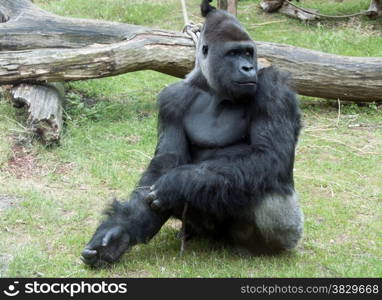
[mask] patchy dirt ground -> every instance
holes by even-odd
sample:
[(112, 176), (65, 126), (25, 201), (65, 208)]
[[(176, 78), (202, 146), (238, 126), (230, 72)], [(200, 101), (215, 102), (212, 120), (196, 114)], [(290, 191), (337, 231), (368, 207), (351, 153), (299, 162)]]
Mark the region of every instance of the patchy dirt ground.
[(32, 151), (26, 147), (19, 143), (14, 143), (11, 156), (8, 161), (7, 167), (7, 171), (17, 178), (21, 178), (30, 177), (34, 175), (39, 168), (38, 167), (36, 155)]
[(22, 200), (21, 198), (8, 195), (1, 195), (0, 193), (0, 211), (2, 211), (16, 205), (16, 204)]

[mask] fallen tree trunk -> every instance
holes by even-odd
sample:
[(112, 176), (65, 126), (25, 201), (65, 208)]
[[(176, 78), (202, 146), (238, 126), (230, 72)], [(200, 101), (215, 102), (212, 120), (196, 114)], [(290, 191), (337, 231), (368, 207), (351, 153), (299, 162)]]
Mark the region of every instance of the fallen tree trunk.
[(11, 88), (11, 98), (17, 107), (28, 106), (28, 114), (27, 125), (29, 129), (43, 140), (47, 145), (59, 141), (63, 126), (63, 121), (62, 117), (63, 113), (64, 89), (63, 84), (36, 85), (25, 84), (21, 84)]
[(318, 11), (308, 10), (304, 10), (298, 9), (294, 7), (287, 2), (285, 1), (281, 7), (278, 11), (279, 12), (293, 18), (296, 18), (302, 21), (311, 21), (320, 19), (317, 15), (313, 14)]
[(380, 17), (382, 16), (382, 0), (372, 0), (369, 7), (368, 11), (369, 13), (369, 17), (373, 18)]
[[(265, 12), (272, 13), (277, 11), (288, 16), (299, 19), (305, 21), (317, 20), (321, 18), (347, 18), (364, 15), (370, 18), (374, 18), (382, 16), (382, 0), (371, 0), (368, 10), (357, 13), (346, 15), (341, 15), (337, 16), (321, 14), (318, 10), (308, 9), (303, 8), (298, 6), (291, 3), (294, 0), (260, 0), (260, 6)], [(344, 0), (336, 0), (336, 2), (341, 2)]]
[[(0, 0), (0, 10), (7, 22), (0, 24), (0, 84), (28, 81), (63, 81), (89, 79), (115, 75), (140, 70), (154, 70), (181, 78), (192, 69), (194, 62), (194, 43), (181, 33), (151, 29), (139, 26), (109, 22), (68, 18), (61, 17), (45, 12), (26, 0)], [(261, 42), (257, 42), (259, 60), (267, 65), (272, 64), (292, 73), (296, 90), (303, 95), (333, 99), (360, 101), (382, 101), (382, 57), (350, 57), (334, 55), (286, 45)]]
[(299, 19), (303, 21), (309, 21), (318, 19), (320, 18), (310, 13), (307, 11), (303, 11), (290, 5), (289, 5), (288, 1), (284, 0), (264, 0), (260, 1), (260, 7), (265, 11), (269, 13), (272, 13), (277, 11), (288, 16)]

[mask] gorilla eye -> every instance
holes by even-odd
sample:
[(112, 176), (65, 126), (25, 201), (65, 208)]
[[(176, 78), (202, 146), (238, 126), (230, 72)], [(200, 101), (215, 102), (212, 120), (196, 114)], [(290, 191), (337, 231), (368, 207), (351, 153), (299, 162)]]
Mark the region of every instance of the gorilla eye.
[(206, 45), (205, 44), (202, 48), (202, 53), (205, 57), (208, 53), (208, 46)]
[(252, 49), (248, 49), (245, 51), (245, 55), (248, 56), (252, 57), (253, 55), (253, 50)]
[(238, 51), (236, 50), (231, 50), (226, 54), (229, 56), (236, 56), (238, 53)]

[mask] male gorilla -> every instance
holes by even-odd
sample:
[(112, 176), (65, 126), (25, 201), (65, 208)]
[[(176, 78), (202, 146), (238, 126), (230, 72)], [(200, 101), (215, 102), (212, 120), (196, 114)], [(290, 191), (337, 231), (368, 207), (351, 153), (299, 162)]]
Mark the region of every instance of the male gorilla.
[(171, 85), (163, 90), (158, 97), (159, 109), (158, 142), (154, 156), (139, 182), (129, 201), (123, 202), (114, 201), (107, 213), (107, 218), (98, 228), (82, 254), (83, 261), (93, 267), (116, 261), (130, 247), (138, 243), (148, 242), (160, 229), (169, 217), (181, 218), (184, 206), (187, 202), (186, 236), (201, 235), (221, 239), (252, 251), (264, 246), (268, 249), (277, 251), (294, 248), (302, 236), (303, 217), (294, 188), (293, 171), (295, 148), (301, 125), (297, 101), (294, 92), (288, 87), (288, 76), (271, 67), (258, 70), (255, 44), (236, 19), (226, 12), (210, 6), (209, 1), (203, 0), (201, 8), (202, 15), (206, 18), (197, 49), (195, 69), (182, 81)]

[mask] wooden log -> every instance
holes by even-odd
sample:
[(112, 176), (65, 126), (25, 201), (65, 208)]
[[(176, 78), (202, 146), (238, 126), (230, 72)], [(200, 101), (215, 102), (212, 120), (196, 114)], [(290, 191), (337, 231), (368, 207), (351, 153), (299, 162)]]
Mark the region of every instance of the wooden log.
[(260, 1), (260, 7), (266, 12), (271, 13), (276, 11), (280, 9), (285, 0), (264, 0)]
[(286, 71), (291, 72), (296, 89), (302, 95), (332, 99), (348, 100), (358, 102), (382, 101), (382, 57), (351, 57), (328, 54), (317, 51), (286, 45), (258, 42), (257, 45), (260, 58), (264, 58), (272, 64), (277, 66)]
[(0, 10), (0, 23), (4, 23), (8, 21), (9, 17), (2, 12)]
[(299, 19), (303, 21), (309, 21), (319, 19), (319, 17), (313, 14), (309, 13), (309, 11), (313, 12), (317, 12), (314, 10), (302, 10), (289, 4), (288, 1), (284, 0), (262, 0), (260, 3), (260, 7), (265, 11), (269, 13), (276, 12), (276, 11), (280, 13), (284, 14), (290, 17)]
[(63, 17), (46, 12), (27, 0), (0, 0), (0, 12), (7, 16), (8, 21), (4, 23), (0, 23), (0, 51), (13, 50), (20, 50), (44, 48), (79, 48), (94, 44), (110, 44), (129, 40), (137, 36), (143, 37), (147, 34), (162, 35), (171, 37), (173, 35), (183, 37), (182, 33), (159, 30), (128, 24), (87, 19), (83, 19)]
[[(194, 47), (191, 41), (183, 37), (174, 38), (153, 36), (146, 35), (144, 39), (139, 38), (124, 42), (107, 45), (90, 46), (77, 49), (47, 49), (0, 52), (0, 84), (31, 80), (44, 81), (55, 81), (78, 80), (114, 75), (140, 70), (151, 69), (175, 76), (182, 77), (192, 69), (194, 58)], [(382, 101), (382, 58), (377, 57), (373, 58), (338, 56), (286, 45), (261, 42), (257, 42), (259, 58), (264, 59), (269, 63), (292, 73), (297, 91), (303, 95), (334, 99), (361, 101)]]
[(237, 14), (237, 8), (238, 0), (218, 0), (217, 3), (217, 8), (221, 9), (226, 10), (230, 13), (236, 16)]
[(63, 126), (63, 121), (62, 117), (63, 113), (64, 89), (63, 85), (58, 83), (52, 83), (48, 85), (22, 84), (16, 86), (11, 89), (11, 98), (17, 107), (28, 106), (28, 114), (27, 125), (30, 130), (37, 135), (47, 144), (50, 144), (59, 141)]
[[(370, 18), (374, 18), (382, 16), (382, 0), (371, 0), (368, 10), (357, 13), (346, 15), (337, 15), (339, 16), (321, 14), (318, 10), (301, 8), (290, 3), (293, 0), (261, 0), (260, 7), (265, 11), (271, 13), (277, 11), (288, 16), (299, 19), (303, 21), (316, 20), (322, 18), (348, 18), (356, 16), (365, 15), (369, 16)], [(335, 2), (343, 2), (343, 0), (335, 0)]]
[(228, 6), (228, 0), (217, 0), (217, 8), (224, 10), (227, 10)]
[(228, 4), (227, 11), (232, 14), (232, 15), (237, 16), (237, 8), (238, 0), (228, 0)]
[(374, 18), (382, 16), (382, 0), (372, 0), (368, 9), (368, 15), (370, 18)]
[[(27, 0), (0, 0), (0, 10), (11, 17), (7, 23), (0, 23), (0, 84), (8, 82), (27, 80), (46, 80), (50, 81), (77, 80), (109, 76), (145, 69), (150, 69), (172, 75), (181, 77), (193, 67), (194, 61), (194, 45), (193, 41), (185, 37), (183, 33), (152, 29), (140, 26), (110, 22), (62, 17), (51, 14), (39, 8)], [(45, 69), (50, 63), (53, 68)]]
[[(97, 78), (141, 70), (154, 70), (181, 78), (193, 68), (195, 50), (193, 42), (181, 33), (177, 32), (149, 29), (145, 27), (109, 22), (58, 17), (43, 11), (28, 1), (22, 0), (0, 0), (0, 10), (11, 17), (8, 22), (0, 24), (0, 84), (34, 80), (51, 82)], [(382, 57), (350, 57), (334, 55), (286, 45), (263, 42), (257, 42), (259, 58), (268, 65), (272, 64), (292, 73), (296, 89), (299, 94), (325, 98), (358, 101), (382, 101)]]
[[(314, 14), (311, 14), (318, 11), (304, 9), (304, 11), (291, 5), (286, 1), (285, 1), (279, 9), (278, 12), (279, 12), (288, 16), (294, 18), (304, 21), (310, 21), (320, 19), (320, 17)], [(309, 13), (310, 12), (312, 12), (313, 13)]]

